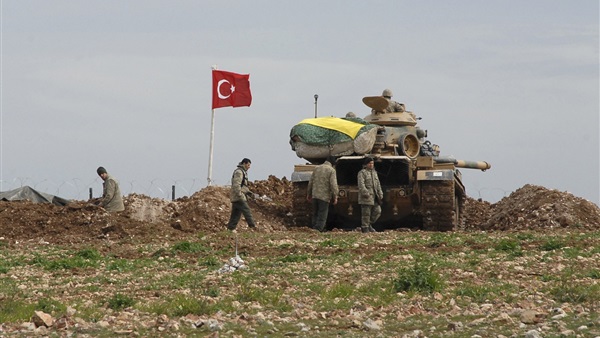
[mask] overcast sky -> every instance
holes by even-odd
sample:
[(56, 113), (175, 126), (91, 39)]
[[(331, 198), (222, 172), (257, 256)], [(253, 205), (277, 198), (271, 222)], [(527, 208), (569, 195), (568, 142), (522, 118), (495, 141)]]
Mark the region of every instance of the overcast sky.
[(66, 198), (87, 199), (89, 187), (97, 198), (102, 187), (95, 168), (103, 166), (120, 181), (123, 194), (136, 193), (170, 199), (172, 185), (176, 185), (176, 196), (189, 195), (207, 186), (211, 117), (211, 67), (249, 75), (253, 99), (251, 107), (215, 109), (213, 184), (228, 185), (233, 170), (243, 157), (251, 158), (250, 180), (290, 177), (294, 164), (305, 163), (289, 148), (289, 131), (300, 120), (314, 116), (314, 94), (318, 94), (318, 116), (342, 116), (350, 110), (364, 117), (370, 112), (360, 99), (378, 94), (390, 87), (395, 99), (422, 118), (418, 125), (428, 130), (429, 140), (441, 147), (441, 155), (491, 162), (491, 171), (462, 170), (468, 196), (496, 202), (527, 183), (572, 193), (598, 204), (600, 199), (599, 82), (599, 0), (378, 1), (322, 0), (235, 1), (83, 0), (1, 0), (1, 121), (0, 190), (5, 191), (25, 185)]

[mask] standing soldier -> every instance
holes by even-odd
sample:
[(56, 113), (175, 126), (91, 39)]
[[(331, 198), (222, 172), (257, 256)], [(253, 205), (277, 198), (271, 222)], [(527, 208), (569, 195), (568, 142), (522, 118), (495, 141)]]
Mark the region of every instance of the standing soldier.
[(230, 198), (232, 205), (230, 219), (227, 225), (227, 229), (231, 230), (235, 230), (242, 214), (243, 214), (247, 223), (250, 228), (255, 228), (256, 226), (252, 216), (252, 214), (247, 202), (247, 196), (251, 196), (252, 194), (248, 187), (248, 179), (247, 172), (251, 166), (251, 160), (245, 157), (238, 165), (236, 169), (234, 170), (231, 181), (231, 189)]
[(320, 232), (324, 232), (327, 219), (330, 201), (335, 205), (337, 201), (339, 190), (337, 182), (337, 176), (334, 167), (336, 163), (336, 158), (330, 155), (327, 160), (322, 164), (316, 167), (312, 174), (308, 184), (307, 199), (308, 201), (312, 201), (313, 210), (312, 221), (312, 227)]
[(374, 169), (374, 158), (366, 157), (364, 161), (363, 169), (358, 174), (358, 185), (359, 193), (358, 202), (361, 207), (361, 229), (363, 233), (373, 232), (377, 232), (372, 226), (381, 215), (381, 205), (383, 201), (383, 194), (377, 173)]

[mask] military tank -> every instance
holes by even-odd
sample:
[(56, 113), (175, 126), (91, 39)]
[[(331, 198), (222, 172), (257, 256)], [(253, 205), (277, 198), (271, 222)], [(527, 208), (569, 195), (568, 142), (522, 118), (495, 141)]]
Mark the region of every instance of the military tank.
[[(331, 117), (304, 120), (295, 126), (290, 133), (290, 144), (298, 156), (305, 159), (307, 163), (295, 165), (291, 178), (294, 189), (293, 206), (293, 223), (298, 226), (311, 226), (312, 205), (306, 200), (308, 182), (315, 167), (324, 162), (329, 155), (338, 157), (335, 167), (339, 189), (338, 203), (330, 206), (327, 228), (353, 229), (360, 226), (360, 207), (358, 203), (358, 187), (357, 176), (366, 156), (372, 157), (384, 192), (381, 216), (374, 226), (377, 231), (402, 228), (416, 228), (433, 231), (449, 231), (462, 227), (466, 195), (466, 191), (459, 168), (487, 170), (492, 166), (486, 161), (466, 161), (440, 155), (440, 147), (427, 140), (427, 131), (418, 127), (416, 115), (410, 111), (388, 112), (389, 100), (381, 96), (363, 97), (363, 102), (373, 110), (364, 119), (349, 117), (338, 119), (344, 124), (351, 122), (361, 124), (353, 128), (360, 130), (354, 135), (345, 131), (336, 130)], [(309, 125), (318, 130), (317, 134), (343, 134), (339, 137), (320, 138), (320, 142), (315, 142), (301, 130)], [(328, 123), (321, 124), (319, 119), (329, 119)]]

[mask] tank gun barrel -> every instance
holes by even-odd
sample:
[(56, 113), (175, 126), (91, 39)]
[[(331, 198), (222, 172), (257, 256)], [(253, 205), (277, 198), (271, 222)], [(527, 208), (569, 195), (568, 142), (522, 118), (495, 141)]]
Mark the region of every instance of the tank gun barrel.
[(485, 161), (472, 161), (460, 160), (456, 160), (456, 167), (474, 169), (479, 169), (483, 171), (484, 171), (491, 168), (491, 164)]
[(491, 168), (491, 164), (485, 161), (474, 161), (458, 160), (451, 156), (447, 157), (440, 156), (435, 158), (435, 163), (451, 163), (460, 168), (477, 169), (484, 171)]

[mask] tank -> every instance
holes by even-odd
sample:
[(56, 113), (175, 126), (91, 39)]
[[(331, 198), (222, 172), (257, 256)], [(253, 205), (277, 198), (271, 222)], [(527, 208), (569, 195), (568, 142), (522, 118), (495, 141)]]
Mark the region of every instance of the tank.
[[(361, 168), (366, 156), (373, 157), (384, 195), (381, 218), (373, 225), (376, 230), (381, 231), (388, 229), (413, 228), (434, 231), (450, 231), (462, 227), (466, 196), (466, 190), (462, 180), (462, 175), (459, 169), (477, 169), (485, 171), (492, 167), (488, 162), (458, 160), (452, 157), (440, 156), (440, 147), (427, 140), (427, 130), (421, 129), (417, 122), (419, 119), (411, 111), (383, 113), (388, 105), (388, 100), (380, 96), (362, 98), (363, 102), (373, 110), (361, 120), (365, 132), (354, 138), (354, 142), (363, 137), (361, 145), (364, 150), (357, 152), (358, 147), (339, 147), (343, 143), (311, 145), (293, 129), (290, 135), (290, 144), (300, 158), (306, 159), (307, 163), (295, 165), (291, 178), (294, 190), (293, 201), (293, 223), (297, 226), (311, 226), (312, 205), (306, 200), (308, 182), (315, 167), (324, 162), (328, 155), (337, 156), (337, 162), (335, 167), (339, 189), (338, 203), (330, 206), (327, 224), (328, 229), (336, 228), (348, 230), (360, 227), (360, 207), (358, 203), (358, 188), (357, 175)], [(321, 148), (321, 152), (299, 152), (309, 146)], [(373, 142), (365, 141), (367, 135), (373, 135)]]

